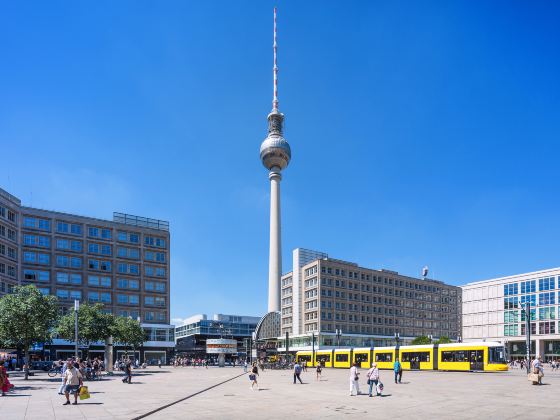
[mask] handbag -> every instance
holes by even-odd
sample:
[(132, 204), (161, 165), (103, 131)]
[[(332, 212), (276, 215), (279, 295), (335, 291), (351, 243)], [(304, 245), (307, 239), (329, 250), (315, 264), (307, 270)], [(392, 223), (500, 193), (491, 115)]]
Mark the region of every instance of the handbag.
[(87, 386), (81, 386), (79, 390), (79, 399), (82, 400), (89, 399), (90, 397), (89, 391)]
[(250, 374), (249, 377), (250, 380), (253, 381), (256, 379), (256, 375), (252, 374)]

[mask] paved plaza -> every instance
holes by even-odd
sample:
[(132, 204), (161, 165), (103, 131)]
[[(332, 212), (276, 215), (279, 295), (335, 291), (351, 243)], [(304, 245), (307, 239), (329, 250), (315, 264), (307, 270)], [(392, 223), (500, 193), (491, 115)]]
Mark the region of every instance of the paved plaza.
[[(556, 400), (560, 384), (560, 372), (545, 370), (544, 386), (533, 386), (527, 381), (523, 372), (516, 370), (503, 373), (405, 372), (402, 385), (392, 384), (392, 372), (382, 370), (381, 378), (385, 385), (384, 396), (371, 398), (366, 395), (349, 396), (348, 383), (348, 371), (325, 369), (322, 380), (316, 381), (314, 372), (303, 373), (304, 384), (293, 385), (291, 371), (265, 371), (259, 378), (260, 391), (251, 391), (249, 378), (238, 368), (164, 368), (136, 372), (131, 385), (121, 383), (119, 374), (109, 379), (88, 383), (92, 397), (76, 406), (61, 406), (65, 398), (56, 394), (61, 379), (53, 379), (44, 374), (33, 377), (27, 382), (18, 376), (11, 379), (18, 389), (7, 397), (0, 397), (0, 419), (133, 419), (180, 400), (184, 400), (147, 416), (146, 419), (208, 419), (227, 418), (232, 419), (253, 418), (258, 419), (369, 417), (380, 416), (393, 419), (416, 418), (472, 419), (559, 418)], [(362, 391), (366, 391), (365, 379), (361, 379)]]

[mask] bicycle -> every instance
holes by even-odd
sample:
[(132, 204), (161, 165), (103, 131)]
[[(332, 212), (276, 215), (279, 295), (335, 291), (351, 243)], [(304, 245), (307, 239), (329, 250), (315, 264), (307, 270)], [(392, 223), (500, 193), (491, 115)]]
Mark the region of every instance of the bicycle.
[(52, 378), (53, 378), (60, 374), (62, 377), (62, 369), (60, 368), (51, 368), (48, 372), (48, 376)]

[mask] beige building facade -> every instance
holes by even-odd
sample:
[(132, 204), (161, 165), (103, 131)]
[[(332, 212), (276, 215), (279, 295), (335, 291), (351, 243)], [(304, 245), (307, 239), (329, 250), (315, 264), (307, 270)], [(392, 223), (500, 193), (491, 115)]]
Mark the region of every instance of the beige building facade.
[[(19, 199), (0, 188), (0, 295), (10, 292), (15, 285), (34, 284), (42, 293), (57, 296), (62, 314), (74, 306), (74, 301), (102, 304), (106, 312), (139, 320), (147, 333), (147, 340), (144, 346), (145, 358), (166, 359), (174, 346), (174, 328), (170, 323), (170, 235), (168, 222), (119, 213), (113, 213), (113, 220), (106, 220), (23, 206)], [(67, 343), (55, 339), (54, 344), (64, 347)]]
[[(402, 275), (395, 271), (364, 268), (354, 263), (331, 258), (325, 253), (298, 248), (293, 251), (293, 270), (281, 277), (281, 324), (282, 338), (289, 332), (291, 349), (307, 348), (315, 344), (321, 347), (348, 346), (366, 346), (395, 345), (397, 333), (400, 344), (406, 344), (415, 337), (423, 335), (435, 337), (447, 336), (452, 339), (458, 339), (461, 328), (461, 289), (436, 280), (415, 278)], [(282, 340), (280, 351), (285, 350), (285, 340)]]

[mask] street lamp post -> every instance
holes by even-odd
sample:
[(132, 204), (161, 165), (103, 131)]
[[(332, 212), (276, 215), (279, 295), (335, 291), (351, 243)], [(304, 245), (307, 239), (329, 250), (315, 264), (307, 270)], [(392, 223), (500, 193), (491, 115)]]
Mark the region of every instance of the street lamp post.
[(312, 335), (312, 366), (316, 365), (315, 364), (315, 333), (313, 330)]
[(395, 332), (394, 337), (395, 335), (396, 345), (396, 358), (399, 358), (399, 344), (400, 334), (397, 332)]
[(526, 338), (526, 356), (527, 364), (526, 362), (527, 373), (530, 374), (530, 366), (531, 362), (530, 355), (531, 346), (530, 335), (531, 331), (530, 330), (530, 301), (527, 301), (524, 306), (523, 303), (521, 307), (525, 314)]
[(342, 334), (342, 330), (341, 329), (337, 329), (336, 328), (335, 333), (337, 340), (337, 347), (340, 347), (340, 338)]
[(75, 356), (77, 360), (78, 358), (78, 316), (79, 304), (79, 300), (75, 300), (74, 302), (75, 318)]

